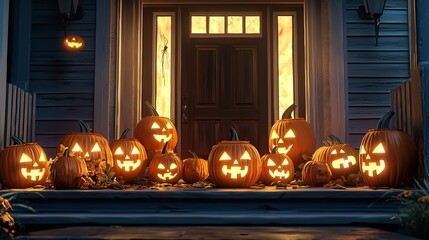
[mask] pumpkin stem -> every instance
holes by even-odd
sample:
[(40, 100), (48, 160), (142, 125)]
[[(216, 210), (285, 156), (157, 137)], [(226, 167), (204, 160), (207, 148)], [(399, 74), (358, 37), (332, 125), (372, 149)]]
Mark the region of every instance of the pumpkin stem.
[(162, 154), (167, 154), (168, 153), (167, 149), (168, 145), (168, 140), (164, 145), (162, 150)]
[(87, 123), (82, 120), (78, 120), (78, 123), (80, 127), (80, 131), (84, 133), (90, 133), (91, 131), (91, 129)]
[(231, 133), (231, 141), (239, 141), (238, 135), (235, 129), (233, 128), (230, 129)]
[(145, 101), (145, 104), (149, 109), (151, 113), (151, 116), (159, 116), (158, 112), (156, 110), (153, 106), (149, 101)]
[(127, 137), (127, 135), (129, 131), (129, 129), (125, 129), (122, 133), (120, 137), (120, 139), (126, 139)]
[(26, 143), (20, 138), (16, 136), (11, 136), (10, 138), (12, 141), (13, 145), (21, 145)]
[(70, 156), (70, 152), (68, 148), (65, 148), (63, 155), (63, 157), (69, 157)]
[(329, 134), (328, 137), (331, 141), (333, 143), (330, 145), (338, 144), (342, 144), (341, 140), (336, 136), (332, 134)]
[(293, 111), (294, 111), (297, 106), (294, 104), (291, 105), (286, 109), (282, 115), (282, 118), (280, 119), (291, 119), (292, 117), (292, 115), (291, 115)]
[(191, 154), (193, 158), (198, 158), (198, 155), (194, 152), (193, 152), (190, 150), (188, 150)]
[(276, 146), (274, 146), (271, 151), (271, 154), (278, 154), (278, 147)]
[(389, 128), (390, 121), (394, 114), (394, 112), (392, 111), (388, 111), (379, 121), (377, 125), (377, 129), (382, 129)]

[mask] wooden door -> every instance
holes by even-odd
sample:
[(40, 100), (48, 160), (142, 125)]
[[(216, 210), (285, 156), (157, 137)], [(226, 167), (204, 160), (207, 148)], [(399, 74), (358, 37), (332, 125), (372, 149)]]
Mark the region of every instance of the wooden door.
[[(194, 151), (201, 157), (208, 157), (212, 146), (223, 140), (228, 140), (230, 136), (230, 127), (236, 128), (240, 140), (250, 141), (258, 150), (262, 154), (267, 152), (268, 132), (268, 95), (266, 28), (261, 28), (262, 37), (191, 37), (190, 32), (190, 13), (199, 9), (185, 8), (182, 15), (181, 90), (181, 124), (182, 134), (180, 142), (182, 153), (182, 157), (186, 157), (188, 149)], [(261, 27), (265, 26), (263, 14), (261, 15)], [(207, 5), (203, 9), (207, 12)]]

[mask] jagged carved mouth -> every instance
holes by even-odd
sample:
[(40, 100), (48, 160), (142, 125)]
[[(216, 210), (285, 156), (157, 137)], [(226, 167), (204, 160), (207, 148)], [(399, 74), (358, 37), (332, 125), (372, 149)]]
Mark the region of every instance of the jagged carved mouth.
[(243, 170), (241, 166), (233, 166), (229, 168), (227, 167), (229, 166), (224, 165), (222, 169), (223, 174), (227, 176), (228, 174), (231, 175), (232, 180), (233, 179), (237, 179), (238, 177), (239, 174), (241, 178), (247, 175), (248, 171), (248, 166), (244, 166), (244, 168)]
[(141, 164), (141, 160), (139, 159), (135, 160), (126, 160), (120, 161), (122, 160), (117, 160), (117, 164), (120, 169), (124, 169), (126, 171), (132, 171), (138, 168)]
[(293, 144), (290, 145), (290, 146), (286, 148), (287, 147), (279, 147), (277, 148), (278, 152), (279, 153), (283, 154), (287, 154), (293, 146)]
[(30, 169), (30, 170), (26, 168), (21, 168), (21, 172), (25, 179), (31, 179), (33, 181), (38, 181), (42, 179), (45, 173), (45, 169)]
[(290, 172), (288, 171), (283, 170), (279, 171), (277, 168), (275, 171), (269, 170), (269, 173), (271, 177), (281, 179), (286, 179), (290, 176)]
[(172, 134), (167, 135), (161, 134), (153, 134), (154, 138), (159, 142), (163, 142), (164, 143), (168, 141), (172, 138)]
[(377, 165), (377, 162), (370, 162), (368, 163), (362, 162), (362, 167), (361, 165), (362, 171), (363, 172), (369, 172), (366, 174), (370, 177), (372, 177), (374, 176), (374, 172), (376, 173), (375, 175), (379, 175), (385, 168), (385, 161), (381, 159)]
[(340, 169), (342, 164), (343, 168), (349, 168), (351, 163), (351, 165), (355, 165), (357, 162), (354, 156), (348, 156), (347, 159), (341, 158), (342, 159), (337, 159), (333, 161), (332, 162), (332, 167), (336, 169)]
[(173, 174), (170, 172), (168, 172), (163, 174), (159, 173), (157, 175), (158, 177), (163, 180), (169, 180), (175, 178), (177, 175), (177, 173)]

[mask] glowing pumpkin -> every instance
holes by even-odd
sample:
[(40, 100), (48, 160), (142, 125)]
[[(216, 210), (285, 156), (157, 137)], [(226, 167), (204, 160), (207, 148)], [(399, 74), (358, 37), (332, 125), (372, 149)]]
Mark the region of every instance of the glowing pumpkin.
[(311, 156), (313, 154), (315, 147), (315, 143), (313, 131), (311, 127), (305, 119), (301, 118), (291, 118), (291, 114), (294, 110), (296, 106), (293, 104), (286, 109), (282, 116), (282, 119), (275, 122), (270, 131), (268, 145), (269, 149), (273, 149), (276, 145), (279, 153), (285, 153), (291, 158), (294, 163), (295, 169), (303, 162), (302, 155), (307, 155)]
[(151, 111), (151, 116), (146, 116), (141, 119), (136, 126), (134, 130), (134, 135), (143, 145), (147, 151), (161, 151), (166, 142), (169, 142), (169, 146), (167, 150), (172, 151), (176, 147), (178, 140), (177, 135), (177, 131), (172, 121), (168, 118), (159, 116), (156, 110), (150, 103), (146, 101), (145, 103)]
[(277, 147), (274, 147), (271, 153), (263, 155), (261, 159), (262, 163), (262, 170), (260, 180), (266, 185), (271, 185), (272, 183), (281, 182), (286, 184), (290, 182), (294, 179), (294, 173), (295, 171), (293, 163), (289, 156), (286, 154), (282, 154), (277, 152)]
[(91, 132), (89, 125), (79, 119), (78, 123), (80, 127), (81, 132), (74, 132), (64, 135), (61, 140), (57, 148), (57, 154), (62, 154), (61, 145), (69, 148), (71, 152), (81, 157), (87, 161), (93, 159), (101, 159), (111, 166), (113, 166), (113, 158), (107, 139), (100, 134)]
[(332, 177), (332, 174), (330, 169), (327, 164), (320, 162), (313, 161), (309, 161), (304, 164), (302, 171), (302, 178), (305, 183), (311, 186), (322, 186), (330, 182)]
[(69, 156), (69, 149), (65, 149), (63, 156), (58, 157), (50, 166), (50, 174), (52, 183), (56, 189), (78, 189), (82, 187), (84, 182), (82, 179), (83, 176), (87, 176), (88, 172), (86, 164), (84, 160), (76, 156)]
[(84, 41), (82, 37), (78, 35), (69, 35), (65, 37), (64, 41), (64, 45), (66, 49), (71, 50), (78, 50), (84, 47)]
[(382, 117), (378, 123), (377, 129), (372, 129), (368, 131), (362, 139), (359, 154), (359, 165), (365, 184), (371, 187), (400, 187), (405, 186), (410, 183), (417, 170), (417, 147), (411, 137), (402, 131), (388, 128), (390, 120), (394, 113), (390, 111)]
[(9, 188), (26, 188), (41, 184), (44, 184), (48, 175), (48, 161), (45, 153), (40, 145), (36, 143), (25, 143), (17, 137), (12, 136), (11, 139), (14, 145), (8, 146), (0, 152), (0, 175), (2, 184)]
[(335, 179), (341, 178), (342, 175), (346, 177), (350, 174), (355, 173), (359, 171), (358, 164), (358, 154), (353, 147), (347, 144), (343, 144), (338, 137), (333, 135), (329, 135), (328, 140), (324, 142), (325, 146), (318, 148), (313, 155), (313, 161), (326, 163), (330, 168), (332, 172), (332, 177)]
[(208, 167), (208, 163), (207, 160), (200, 158), (193, 152), (189, 150), (189, 151), (192, 155), (192, 157), (183, 160), (183, 171), (182, 176), (183, 180), (187, 183), (192, 183), (200, 181), (203, 181), (207, 179), (209, 175)]
[(143, 175), (146, 169), (147, 165), (147, 156), (146, 151), (143, 145), (136, 139), (127, 139), (128, 128), (122, 133), (120, 138), (111, 142), (110, 147), (112, 151), (114, 160), (114, 167), (116, 176), (121, 176), (124, 181), (128, 182), (138, 177)]
[(239, 141), (236, 131), (231, 127), (231, 141), (223, 141), (214, 146), (213, 147), (208, 157), (209, 171), (211, 179), (218, 187), (233, 187), (244, 188), (249, 187), (255, 183), (259, 179), (261, 172), (261, 162), (259, 153), (255, 147), (247, 141)]
[(174, 153), (168, 153), (167, 150), (168, 146), (168, 142), (166, 142), (162, 151), (161, 154), (156, 154), (152, 159), (149, 165), (148, 170), (149, 176), (151, 180), (155, 182), (176, 184), (181, 178), (182, 174), (182, 160)]

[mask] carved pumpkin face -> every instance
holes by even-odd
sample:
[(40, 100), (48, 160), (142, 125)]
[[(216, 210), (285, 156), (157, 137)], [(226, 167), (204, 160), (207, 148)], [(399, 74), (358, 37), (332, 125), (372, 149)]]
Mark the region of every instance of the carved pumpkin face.
[[(253, 145), (246, 141), (238, 141), (238, 138), (232, 137), (233, 141), (223, 141), (213, 147), (209, 155), (208, 162), (209, 160), (209, 170), (212, 181), (219, 187), (249, 187), (257, 181), (261, 173), (261, 163), (260, 156), (257, 150)], [(236, 133), (235, 130), (232, 131), (236, 134)]]
[(142, 176), (147, 166), (147, 156), (146, 151), (142, 144), (136, 139), (129, 139), (123, 138), (112, 141), (110, 147), (113, 153), (115, 172), (115, 176), (121, 176), (124, 181), (128, 182), (134, 179), (139, 176)]
[(176, 154), (172, 153), (162, 153), (164, 154), (155, 155), (151, 161), (149, 165), (148, 171), (150, 179), (155, 182), (168, 183), (174, 184), (178, 182), (181, 178), (182, 174), (182, 162), (180, 158)]
[(64, 45), (66, 49), (71, 50), (76, 50), (81, 49), (84, 45), (84, 41), (82, 37), (78, 35), (68, 35), (64, 40)]
[(26, 188), (45, 183), (48, 173), (48, 161), (46, 155), (40, 145), (33, 143), (26, 144), (22, 143), (19, 145), (14, 145), (6, 147), (0, 154), (0, 172), (2, 183), (9, 188)]
[(385, 148), (382, 143), (378, 143), (375, 148), (371, 149), (370, 148), (370, 153), (367, 153), (364, 146), (361, 146), (360, 151), (360, 155), (362, 155), (362, 159), (363, 159), (361, 168), (363, 173), (367, 175), (369, 177), (373, 177), (377, 175), (379, 175), (385, 170), (386, 166), (385, 157), (386, 159), (386, 152)]
[(276, 182), (288, 183), (292, 181), (294, 177), (294, 168), (292, 160), (285, 154), (277, 153), (269, 153), (271, 154), (266, 154), (261, 158), (262, 164), (261, 181), (266, 185), (271, 185), (271, 183)]
[(177, 131), (173, 123), (169, 119), (164, 117), (146, 116), (138, 123), (134, 131), (135, 137), (144, 145), (147, 150), (154, 151), (160, 151), (163, 147), (166, 142), (169, 142), (169, 151), (173, 150), (177, 143)]

